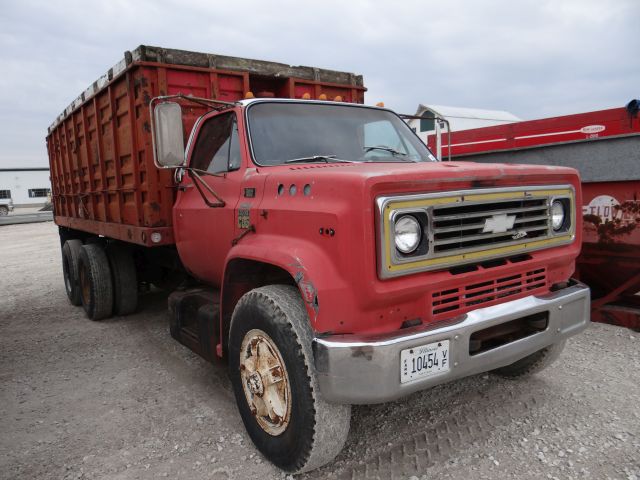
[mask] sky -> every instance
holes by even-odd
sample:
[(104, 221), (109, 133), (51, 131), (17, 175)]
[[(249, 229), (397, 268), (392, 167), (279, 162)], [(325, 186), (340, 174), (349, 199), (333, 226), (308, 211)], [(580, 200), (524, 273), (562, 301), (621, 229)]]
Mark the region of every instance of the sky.
[(419, 103), (511, 111), (525, 120), (622, 106), (640, 95), (639, 26), (640, 0), (460, 0), (434, 1), (405, 0), (369, 1), (360, 0), (288, 1), (144, 0), (95, 2), (88, 0), (2, 1), (0, 12), (0, 168), (48, 166), (45, 140), (47, 128), (73, 99), (131, 50), (142, 44), (259, 59), (347, 71), (363, 75), (368, 90), (364, 103), (373, 104), (380, 102), (401, 113), (414, 113)]

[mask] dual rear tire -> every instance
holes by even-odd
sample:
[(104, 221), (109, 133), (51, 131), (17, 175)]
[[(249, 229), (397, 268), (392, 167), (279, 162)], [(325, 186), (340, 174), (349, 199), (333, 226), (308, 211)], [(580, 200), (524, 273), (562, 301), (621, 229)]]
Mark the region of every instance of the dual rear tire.
[(120, 316), (129, 315), (136, 310), (138, 301), (137, 274), (132, 254), (129, 248), (118, 245), (111, 245), (106, 251), (111, 273), (113, 288), (113, 314)]
[(62, 262), (64, 282), (66, 293), (71, 304), (75, 306), (80, 306), (81, 304), (80, 288), (77, 277), (79, 256), (82, 248), (82, 241), (75, 239), (65, 241), (62, 250)]
[(93, 320), (100, 320), (111, 316), (113, 308), (113, 287), (108, 259), (104, 250), (99, 244), (89, 244), (83, 246), (80, 251), (78, 266), (78, 281), (80, 288), (81, 303), (88, 317)]
[(131, 314), (136, 310), (138, 297), (137, 286), (137, 274), (132, 255), (129, 249), (123, 246), (116, 244), (105, 246), (99, 243), (82, 244), (81, 240), (73, 239), (65, 242), (62, 248), (62, 260), (65, 289), (70, 302), (74, 305), (82, 305), (88, 318), (92, 320), (100, 320), (110, 317), (113, 313), (120, 316)]

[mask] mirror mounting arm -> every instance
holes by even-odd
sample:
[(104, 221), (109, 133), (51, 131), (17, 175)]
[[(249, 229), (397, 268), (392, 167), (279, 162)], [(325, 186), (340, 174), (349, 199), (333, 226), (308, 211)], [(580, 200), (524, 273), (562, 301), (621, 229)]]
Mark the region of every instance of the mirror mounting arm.
[[(217, 195), (215, 191), (209, 186), (195, 170), (188, 168), (189, 171), (193, 179), (193, 182), (201, 196), (206, 205), (211, 208), (220, 208), (226, 205), (225, 201)], [(204, 187), (217, 201), (212, 203), (207, 197), (202, 187)]]

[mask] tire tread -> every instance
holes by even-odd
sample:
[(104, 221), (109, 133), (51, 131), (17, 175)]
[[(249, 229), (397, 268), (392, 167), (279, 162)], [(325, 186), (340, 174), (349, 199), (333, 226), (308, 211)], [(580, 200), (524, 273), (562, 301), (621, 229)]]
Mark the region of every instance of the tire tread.
[(113, 286), (113, 312), (115, 315), (124, 316), (135, 312), (138, 303), (137, 278), (137, 274), (132, 254), (129, 249), (120, 245), (112, 245), (107, 250), (107, 255), (111, 271)]
[(82, 247), (80, 255), (81, 268), (86, 265), (89, 277), (90, 289), (90, 295), (89, 304), (85, 304), (83, 298), (83, 306), (88, 317), (92, 320), (100, 320), (111, 316), (113, 308), (113, 288), (109, 264), (106, 253), (102, 245), (95, 243), (86, 244)]
[(296, 346), (295, 354), (303, 367), (310, 389), (314, 422), (305, 429), (302, 433), (312, 439), (308, 449), (286, 469), (294, 473), (303, 473), (319, 467), (332, 460), (342, 450), (349, 430), (351, 405), (340, 405), (327, 403), (320, 397), (319, 388), (315, 373), (311, 344), (313, 336), (304, 304), (296, 287), (288, 285), (269, 285), (252, 290), (243, 296), (235, 307), (234, 314), (248, 304), (260, 302), (268, 306), (268, 314), (291, 339), (295, 340)]
[(71, 304), (75, 306), (81, 306), (82, 304), (78, 275), (78, 265), (80, 253), (82, 246), (81, 240), (75, 239), (71, 239), (64, 242), (62, 249), (63, 262), (65, 261), (65, 257), (68, 257), (68, 264), (71, 268), (71, 271), (65, 273), (63, 264), (63, 275), (70, 275), (70, 282), (72, 287), (70, 292), (67, 288), (65, 279), (65, 290)]

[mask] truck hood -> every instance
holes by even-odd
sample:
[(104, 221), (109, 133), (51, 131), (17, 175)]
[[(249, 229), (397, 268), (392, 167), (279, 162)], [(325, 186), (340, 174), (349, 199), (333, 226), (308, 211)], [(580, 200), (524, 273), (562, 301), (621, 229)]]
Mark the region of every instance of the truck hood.
[(275, 167), (273, 171), (268, 171), (282, 180), (298, 177), (302, 174), (319, 182), (330, 181), (340, 185), (349, 186), (364, 185), (376, 193), (381, 191), (390, 192), (419, 192), (469, 188), (487, 188), (505, 186), (538, 185), (568, 183), (577, 186), (579, 182), (578, 172), (573, 168), (540, 165), (500, 164), (490, 164), (470, 162), (403, 163), (345, 163), (311, 164)]

